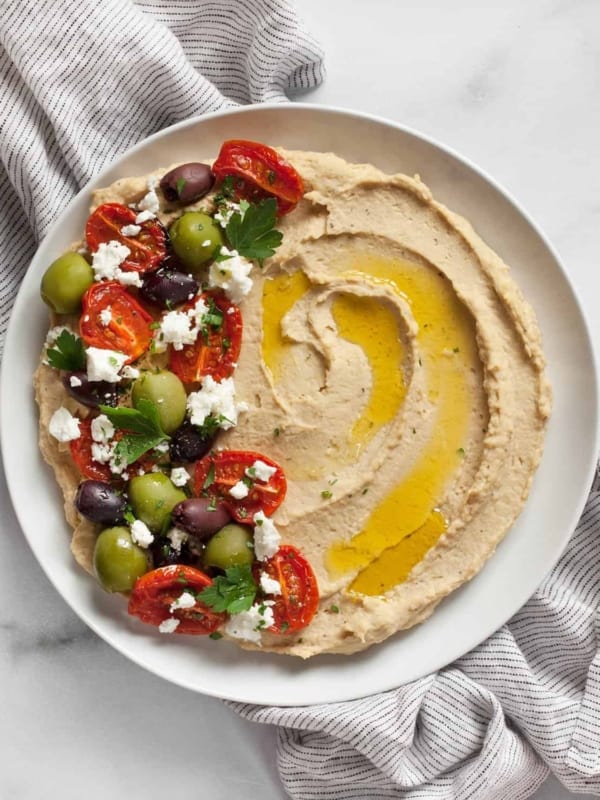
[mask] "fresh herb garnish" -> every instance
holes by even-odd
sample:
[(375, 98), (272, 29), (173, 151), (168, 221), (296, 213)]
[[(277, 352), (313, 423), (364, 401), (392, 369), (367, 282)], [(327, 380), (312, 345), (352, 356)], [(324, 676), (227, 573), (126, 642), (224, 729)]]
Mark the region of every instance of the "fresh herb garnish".
[(117, 429), (125, 431), (125, 435), (117, 442), (114, 452), (115, 457), (130, 465), (149, 450), (170, 439), (161, 427), (158, 410), (155, 404), (146, 399), (140, 399), (136, 408), (124, 407), (113, 408), (109, 406), (100, 406), (100, 411), (105, 414)]
[(207, 489), (214, 483), (215, 479), (215, 467), (214, 463), (211, 463), (207, 474), (203, 484), (203, 490)]
[(261, 265), (264, 259), (274, 255), (276, 249), (281, 243), (283, 236), (281, 232), (275, 229), (277, 210), (277, 203), (275, 198), (268, 198), (257, 204), (247, 204), (247, 209), (233, 213), (225, 229), (228, 240), (232, 247), (242, 256), (251, 260), (257, 260)]
[(85, 356), (85, 350), (82, 339), (65, 328), (57, 337), (52, 348), (47, 349), (47, 358), (49, 365), (59, 370), (74, 371), (84, 370), (86, 361)]
[(321, 491), (321, 497), (324, 499), (330, 499), (332, 496), (332, 492), (329, 490), (325, 490)]
[(209, 439), (213, 437), (219, 429), (223, 422), (231, 422), (228, 418), (221, 414), (217, 415), (208, 415), (201, 426), (195, 426), (197, 431), (203, 439)]
[(176, 187), (177, 195), (180, 197), (187, 182), (185, 178), (181, 177), (176, 181)]
[(214, 199), (215, 204), (219, 207), (225, 204), (234, 198), (235, 193), (234, 188), (234, 181), (233, 176), (227, 176), (222, 182), (218, 192), (215, 196)]
[(256, 596), (257, 586), (252, 574), (251, 566), (247, 565), (229, 567), (225, 571), (225, 575), (215, 577), (212, 584), (206, 588), (198, 595), (198, 599), (206, 605), (211, 607), (218, 612), (226, 611), (231, 614), (239, 613), (250, 609)]
[(210, 632), (209, 637), (210, 639), (217, 640), (218, 640), (224, 637), (222, 635), (219, 631), (215, 631), (211, 633)]

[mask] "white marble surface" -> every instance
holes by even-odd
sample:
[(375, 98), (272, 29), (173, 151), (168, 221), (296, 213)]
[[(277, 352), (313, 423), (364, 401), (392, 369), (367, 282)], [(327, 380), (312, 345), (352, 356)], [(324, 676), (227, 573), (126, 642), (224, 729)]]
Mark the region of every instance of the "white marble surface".
[[(325, 45), (329, 75), (325, 86), (303, 99), (381, 114), (435, 137), (476, 161), (516, 196), (556, 244), (586, 308), (596, 343), (600, 343), (600, 272), (597, 266), (597, 230), (600, 216), (598, 138), (600, 127), (600, 4), (589, 0), (469, 1), (420, 0), (416, 3), (374, 0), (367, 6), (340, 0), (298, 0), (306, 20)], [(0, 753), (0, 798), (26, 800), (43, 796), (94, 800), (128, 797), (162, 800), (165, 796), (231, 798), (252, 794), (266, 800), (285, 798), (276, 773), (273, 732), (242, 721), (217, 700), (198, 696), (165, 683), (126, 661), (84, 627), (49, 584), (21, 536), (2, 481), (0, 503), (3, 510), (0, 543)], [(551, 778), (535, 796), (538, 800), (561, 800), (573, 796)]]

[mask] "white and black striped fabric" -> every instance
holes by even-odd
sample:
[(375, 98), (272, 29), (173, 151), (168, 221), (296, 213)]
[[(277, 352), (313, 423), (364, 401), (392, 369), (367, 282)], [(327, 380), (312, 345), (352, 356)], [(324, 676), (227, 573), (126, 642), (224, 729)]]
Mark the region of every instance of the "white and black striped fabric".
[[(77, 190), (121, 152), (153, 132), (187, 117), (244, 103), (285, 100), (290, 93), (318, 85), (323, 78), (322, 51), (303, 28), (292, 5), (283, 0), (0, 0), (0, 345), (18, 286), (41, 236)], [(598, 481), (578, 530), (563, 559), (525, 608), (497, 634), (451, 667), (400, 689), (360, 701), (304, 708), (268, 708), (229, 704), (248, 719), (278, 726), (278, 766), (288, 793), (299, 800), (406, 798), (410, 800), (520, 800), (535, 791), (551, 769), (574, 791), (600, 791), (600, 665), (597, 611), (600, 592), (600, 485)]]
[(267, 708), (234, 703), (229, 705), (250, 720), (279, 726), (277, 750), (280, 775), (289, 794), (299, 800), (386, 800), (519, 800), (531, 796), (551, 771), (573, 792), (600, 792), (600, 618), (600, 477), (598, 473), (584, 513), (564, 557), (521, 611), (504, 627), (473, 651), (440, 672), (390, 692), (357, 701), (300, 708)]

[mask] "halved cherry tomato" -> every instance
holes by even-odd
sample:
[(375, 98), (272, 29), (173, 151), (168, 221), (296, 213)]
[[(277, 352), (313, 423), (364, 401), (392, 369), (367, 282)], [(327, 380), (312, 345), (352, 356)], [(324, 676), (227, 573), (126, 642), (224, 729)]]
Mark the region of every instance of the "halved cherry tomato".
[(124, 235), (121, 231), (123, 227), (135, 224), (136, 212), (121, 203), (106, 203), (99, 206), (90, 216), (86, 224), (85, 234), (88, 247), (93, 254), (103, 242), (117, 241), (129, 248), (130, 254), (119, 267), (124, 271), (146, 272), (156, 270), (167, 255), (167, 242), (165, 230), (159, 220), (150, 220), (140, 224), (141, 231), (135, 236)]
[[(244, 524), (253, 524), (253, 515), (262, 510), (266, 516), (271, 516), (283, 501), (287, 487), (286, 478), (280, 466), (267, 457), (259, 453), (250, 451), (228, 451), (224, 450), (207, 455), (195, 464), (195, 495), (213, 497), (220, 500), (237, 522)], [(246, 469), (251, 467), (257, 459), (276, 469), (275, 473), (265, 482), (253, 478), (247, 497), (241, 499), (236, 499), (230, 495), (229, 491), (233, 485), (246, 478)]]
[(227, 613), (217, 612), (197, 600), (194, 606), (171, 611), (169, 606), (185, 592), (196, 594), (212, 584), (211, 579), (203, 572), (190, 566), (182, 565), (175, 565), (158, 568), (147, 573), (137, 580), (131, 593), (128, 608), (129, 614), (137, 617), (143, 622), (157, 626), (170, 617), (174, 617), (180, 621), (175, 633), (200, 635), (212, 633), (226, 621)]
[[(108, 463), (104, 464), (95, 461), (92, 457), (92, 446), (94, 442), (91, 432), (91, 424), (94, 417), (90, 416), (79, 421), (80, 436), (70, 442), (71, 455), (75, 464), (84, 477), (91, 479), (109, 482), (121, 479), (119, 475), (113, 474)], [(138, 474), (150, 472), (160, 458), (160, 453), (147, 452), (127, 468)], [(123, 437), (125, 431), (117, 430), (113, 438), (116, 442)]]
[[(149, 348), (152, 338), (151, 324), (153, 319), (143, 306), (117, 281), (103, 281), (92, 284), (82, 297), (82, 312), (80, 320), (80, 334), (85, 343), (89, 346), (119, 351), (128, 355), (128, 363), (136, 360)], [(105, 309), (110, 309), (111, 318), (107, 326), (103, 323), (100, 315)]]
[(93, 440), (91, 432), (91, 427), (92, 417), (88, 417), (79, 421), (79, 426), (80, 434), (78, 438), (70, 442), (70, 448), (72, 459), (82, 475), (89, 479), (110, 482), (113, 478), (110, 468), (108, 464), (101, 464), (92, 458), (92, 448)]
[(277, 201), (278, 213), (285, 214), (291, 211), (303, 196), (304, 190), (302, 179), (296, 170), (272, 148), (257, 142), (242, 140), (229, 140), (224, 142), (217, 158), (212, 167), (213, 172), (220, 182), (231, 175), (234, 180), (234, 191), (237, 199), (245, 199), (251, 202), (258, 202), (267, 197), (275, 197)]
[(273, 613), (275, 622), (268, 630), (277, 633), (289, 633), (297, 631), (307, 626), (315, 614), (318, 606), (319, 596), (317, 581), (310, 564), (296, 548), (290, 545), (282, 545), (273, 557), (263, 562), (256, 563), (254, 570), (257, 581), (261, 572), (266, 572), (270, 578), (278, 581), (281, 587), (281, 595), (274, 597)]
[[(169, 368), (185, 383), (197, 382), (207, 375), (219, 381), (233, 374), (240, 353), (242, 334), (242, 317), (239, 307), (233, 304), (222, 294), (202, 293), (201, 298), (208, 304), (211, 300), (224, 317), (220, 327), (207, 326), (207, 336), (200, 333), (194, 344), (184, 346), (181, 350), (169, 349)], [(182, 307), (184, 312), (196, 305), (197, 297)]]

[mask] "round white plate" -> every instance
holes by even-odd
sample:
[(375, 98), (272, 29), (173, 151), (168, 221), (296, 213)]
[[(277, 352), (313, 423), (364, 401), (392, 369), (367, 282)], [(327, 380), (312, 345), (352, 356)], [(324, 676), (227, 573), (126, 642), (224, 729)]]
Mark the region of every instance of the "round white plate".
[[(18, 296), (7, 336), (0, 391), (2, 408), (1, 439), (9, 490), (24, 533), (46, 574), (70, 606), (99, 636), (129, 658), (167, 680), (205, 694), (261, 704), (295, 705), (345, 700), (387, 690), (438, 669), (471, 649), (502, 625), (528, 599), (562, 553), (581, 513), (594, 468), (598, 434), (598, 393), (592, 348), (579, 304), (554, 251), (525, 213), (489, 177), (460, 157), (428, 139), (388, 121), (341, 110), (296, 104), (284, 106), (256, 106), (190, 120), (156, 134), (131, 150), (81, 192), (58, 219), (35, 255)], [(70, 532), (62, 514), (62, 500), (50, 469), (43, 463), (37, 448), (37, 417), (31, 382), (47, 327), (47, 313), (39, 298), (39, 280), (46, 266), (82, 234), (92, 189), (172, 163), (214, 156), (224, 139), (247, 138), (298, 149), (335, 152), (351, 161), (368, 161), (385, 170), (420, 174), (439, 200), (471, 220), (479, 234), (512, 266), (516, 279), (535, 309), (543, 332), (549, 375), (554, 391), (554, 409), (547, 435), (545, 452), (526, 508), (500, 547), (477, 577), (445, 600), (427, 622), (353, 657), (319, 656), (306, 662), (281, 656), (245, 652), (231, 644), (198, 637), (165, 636), (128, 618), (124, 598), (107, 594), (76, 565), (69, 551)]]

